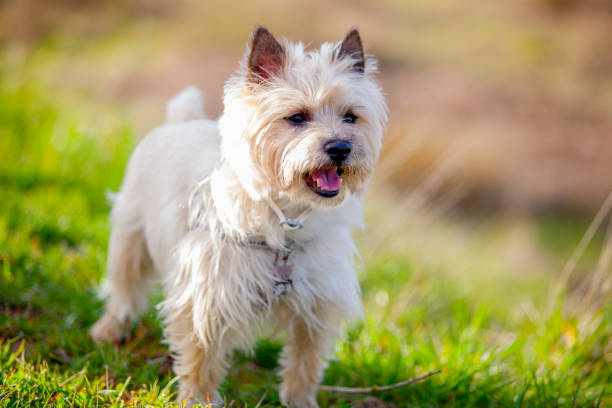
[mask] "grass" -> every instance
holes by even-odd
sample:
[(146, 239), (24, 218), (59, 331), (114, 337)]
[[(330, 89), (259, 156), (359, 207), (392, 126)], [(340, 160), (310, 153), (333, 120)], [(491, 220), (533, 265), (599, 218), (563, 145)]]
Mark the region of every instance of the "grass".
[[(87, 122), (74, 114), (73, 106), (51, 102), (42, 89), (0, 82), (0, 407), (50, 406), (171, 406), (177, 388), (166, 347), (161, 343), (161, 325), (153, 308), (132, 330), (128, 341), (119, 346), (94, 344), (86, 333), (102, 311), (102, 303), (95, 297), (95, 288), (103, 274), (108, 233), (106, 191), (116, 189), (135, 139), (128, 126), (104, 114), (89, 115)], [(563, 314), (563, 298), (549, 314), (535, 298), (531, 309), (522, 310), (520, 301), (510, 296), (497, 303), (488, 293), (524, 291), (522, 298), (534, 298), (545, 291), (552, 278), (522, 284), (517, 280), (486, 279), (486, 286), (478, 286), (477, 275), (453, 273), (464, 266), (455, 263), (423, 264), (405, 247), (367, 252), (361, 272), (366, 314), (364, 322), (349, 326), (323, 379), (326, 384), (360, 386), (391, 383), (441, 368), (442, 372), (424, 382), (369, 397), (350, 397), (321, 392), (318, 399), (322, 407), (376, 406), (537, 407), (612, 406), (612, 305), (610, 301), (590, 313)], [(276, 339), (261, 339), (253, 354), (234, 353), (232, 368), (221, 389), (231, 406), (278, 406), (276, 367), (281, 346)], [(557, 257), (566, 257), (583, 232), (579, 221), (547, 218), (537, 222), (537, 232), (543, 246)], [(490, 248), (481, 237), (471, 250), (485, 252)], [(367, 249), (367, 235), (359, 239)], [(439, 241), (438, 252), (446, 247)]]

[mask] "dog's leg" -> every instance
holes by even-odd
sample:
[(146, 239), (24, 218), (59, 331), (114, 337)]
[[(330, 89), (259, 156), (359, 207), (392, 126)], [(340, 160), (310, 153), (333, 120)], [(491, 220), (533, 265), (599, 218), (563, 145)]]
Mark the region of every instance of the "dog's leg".
[(181, 376), (179, 384), (179, 401), (187, 401), (188, 404), (211, 404), (222, 405), (222, 399), (218, 391), (218, 388), (226, 373), (227, 369), (227, 363), (224, 356), (216, 352), (218, 351), (204, 350), (194, 342), (184, 345), (180, 354), (175, 360), (174, 369), (177, 374)]
[(303, 408), (317, 407), (316, 396), (317, 388), (327, 364), (326, 358), (330, 353), (338, 330), (337, 325), (329, 316), (329, 310), (323, 307), (318, 307), (310, 321), (317, 321), (316, 325), (311, 323), (310, 328), (307, 320), (300, 316), (296, 316), (287, 324), (288, 340), (287, 345), (283, 351), (282, 368), (283, 381), (281, 387), (280, 397), (283, 404), (289, 406)]
[(147, 249), (143, 231), (139, 229), (133, 230), (131, 225), (123, 225), (119, 223), (114, 223), (109, 244), (108, 267), (108, 275), (104, 290), (105, 294), (108, 298), (105, 313), (91, 329), (91, 336), (98, 341), (111, 341), (115, 342), (120, 340), (126, 325), (145, 309), (147, 305), (147, 298), (152, 270), (152, 262)]
[(180, 377), (178, 400), (187, 402), (187, 406), (198, 404), (212, 404), (221, 405), (222, 401), (218, 388), (227, 371), (227, 362), (224, 355), (231, 347), (227, 341), (221, 342), (215, 342), (215, 347), (203, 347), (195, 336), (192, 321), (192, 305), (185, 305), (178, 309), (164, 309), (173, 316), (164, 331), (167, 341), (174, 356), (174, 373)]

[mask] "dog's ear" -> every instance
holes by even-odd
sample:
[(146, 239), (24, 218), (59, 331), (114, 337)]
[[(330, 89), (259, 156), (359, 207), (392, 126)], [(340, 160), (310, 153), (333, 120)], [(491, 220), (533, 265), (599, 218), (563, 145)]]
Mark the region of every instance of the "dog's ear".
[(273, 76), (277, 75), (281, 72), (285, 59), (285, 51), (268, 29), (262, 26), (257, 26), (251, 37), (251, 49), (248, 64), (248, 79), (253, 82), (261, 83)]
[(363, 47), (361, 39), (357, 28), (353, 26), (346, 35), (341, 44), (338, 53), (338, 58), (349, 57), (353, 59), (353, 70), (360, 73), (364, 73), (365, 63), (365, 59)]

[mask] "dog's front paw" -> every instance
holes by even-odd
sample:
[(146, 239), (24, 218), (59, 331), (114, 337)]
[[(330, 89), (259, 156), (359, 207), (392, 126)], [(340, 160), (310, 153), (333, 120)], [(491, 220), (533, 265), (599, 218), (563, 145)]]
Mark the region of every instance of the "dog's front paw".
[(185, 408), (190, 408), (197, 405), (204, 407), (216, 408), (225, 406), (223, 399), (217, 390), (210, 392), (203, 392), (200, 386), (191, 378), (189, 377), (182, 380), (179, 385), (178, 401), (185, 403)]
[(304, 389), (304, 387), (296, 386), (292, 386), (291, 384), (283, 383), (280, 394), (281, 403), (285, 406), (293, 408), (318, 408), (318, 404), (316, 400), (316, 387), (314, 390), (308, 389)]
[(193, 399), (189, 399), (184, 401), (183, 400), (184, 406), (184, 408), (202, 407), (203, 408), (220, 408), (225, 407), (225, 406), (222, 400), (221, 400), (214, 402), (208, 402), (200, 401)]
[(90, 334), (94, 341), (103, 342), (111, 342), (116, 343), (120, 342), (123, 336), (123, 328), (121, 324), (113, 317), (107, 314), (106, 314), (101, 318), (94, 324), (90, 330)]

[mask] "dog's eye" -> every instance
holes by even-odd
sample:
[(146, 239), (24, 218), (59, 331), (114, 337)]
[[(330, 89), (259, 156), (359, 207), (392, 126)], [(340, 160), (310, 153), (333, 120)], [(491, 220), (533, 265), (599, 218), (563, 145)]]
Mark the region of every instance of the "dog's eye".
[(303, 113), (298, 113), (286, 118), (286, 119), (290, 121), (292, 123), (297, 125), (302, 124), (307, 121), (307, 118), (305, 114)]
[(352, 124), (356, 122), (357, 118), (358, 117), (351, 112), (347, 112), (344, 116), (343, 118), (343, 122)]

